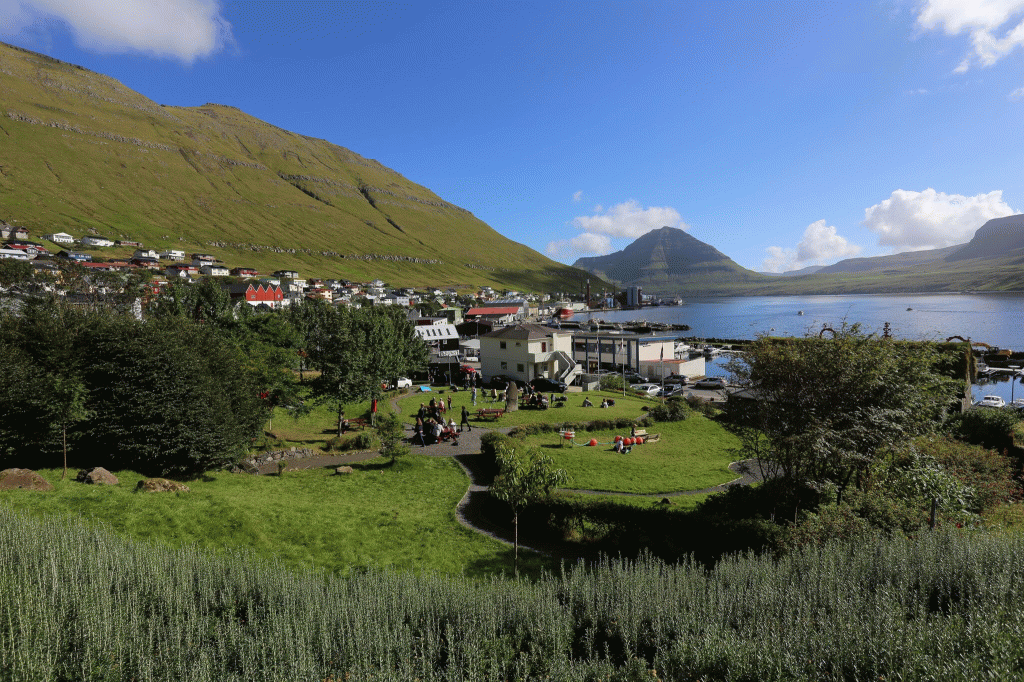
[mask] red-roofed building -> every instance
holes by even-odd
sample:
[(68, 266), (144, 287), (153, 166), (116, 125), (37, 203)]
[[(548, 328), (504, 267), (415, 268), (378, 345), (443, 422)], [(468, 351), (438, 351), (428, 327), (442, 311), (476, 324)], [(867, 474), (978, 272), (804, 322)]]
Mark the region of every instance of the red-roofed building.
[(464, 316), (467, 321), (485, 321), (497, 325), (507, 325), (514, 324), (523, 320), (526, 315), (521, 306), (502, 306), (500, 307), (484, 307), (472, 308), (467, 311)]
[(271, 308), (279, 308), (283, 306), (284, 294), (280, 286), (259, 282), (247, 282), (228, 286), (227, 290), (232, 300), (243, 299), (251, 306), (265, 305)]

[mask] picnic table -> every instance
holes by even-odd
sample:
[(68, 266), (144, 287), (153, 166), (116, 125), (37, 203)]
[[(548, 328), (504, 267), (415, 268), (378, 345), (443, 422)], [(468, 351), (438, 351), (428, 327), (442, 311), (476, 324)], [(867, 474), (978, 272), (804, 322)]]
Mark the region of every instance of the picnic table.
[(479, 419), (489, 418), (495, 420), (501, 417), (505, 412), (505, 408), (492, 408), (488, 409), (486, 408), (477, 410), (477, 415)]

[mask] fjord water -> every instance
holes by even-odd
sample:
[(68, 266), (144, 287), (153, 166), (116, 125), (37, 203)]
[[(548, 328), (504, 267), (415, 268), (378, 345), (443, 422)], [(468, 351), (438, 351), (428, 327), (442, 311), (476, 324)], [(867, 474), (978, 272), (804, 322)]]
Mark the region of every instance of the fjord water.
[[(690, 325), (691, 330), (680, 334), (697, 338), (752, 339), (759, 335), (796, 336), (819, 333), (824, 326), (836, 328), (845, 323), (860, 323), (865, 331), (880, 333), (887, 321), (893, 335), (900, 338), (920, 340), (943, 340), (954, 335), (1017, 351), (1024, 350), (1024, 291), (1010, 293), (851, 295), (817, 296), (691, 298), (681, 306), (651, 307), (639, 310), (594, 313), (593, 317), (617, 322), (644, 319), (648, 321)], [(1024, 384), (1006, 378), (974, 386), (975, 400), (984, 395), (1000, 395), (1006, 400), (1024, 397)]]

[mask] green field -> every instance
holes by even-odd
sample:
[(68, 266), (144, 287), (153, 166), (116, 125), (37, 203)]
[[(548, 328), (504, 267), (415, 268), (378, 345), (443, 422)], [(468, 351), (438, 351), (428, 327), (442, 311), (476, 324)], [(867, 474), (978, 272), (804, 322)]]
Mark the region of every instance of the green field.
[[(321, 568), (342, 573), (370, 566), (482, 576), (511, 570), (511, 550), (502, 544), (459, 525), (453, 513), (469, 482), (454, 460), (410, 455), (391, 467), (380, 459), (354, 464), (355, 473), (345, 476), (333, 475), (333, 469), (289, 470), (282, 476), (253, 476), (245, 474), (213, 473), (188, 483), (191, 493), (136, 493), (134, 489), (141, 476), (128, 471), (116, 472), (121, 482), (117, 487), (94, 486), (73, 482), (74, 470), (66, 481), (60, 481), (60, 470), (44, 470), (40, 473), (55, 486), (55, 492), (45, 493), (17, 490), (0, 492), (0, 503), (37, 514), (75, 517), (104, 524), (129, 538), (167, 543), (172, 546), (193, 545), (207, 549), (248, 548), (260, 556), (298, 568)], [(542, 562), (526, 554), (528, 570), (535, 571)]]
[(594, 447), (565, 445), (557, 434), (541, 434), (528, 437), (526, 443), (540, 447), (554, 459), (555, 465), (566, 470), (575, 489), (648, 494), (705, 489), (737, 478), (728, 468), (729, 463), (736, 460), (734, 449), (739, 446), (739, 439), (717, 423), (704, 417), (696, 416), (684, 421), (657, 424), (647, 429), (651, 433), (661, 434), (659, 442), (636, 446), (627, 454), (616, 453), (610, 444), (616, 435), (629, 436), (629, 430), (606, 431), (578, 434), (575, 443), (583, 443), (595, 438), (600, 444)]
[[(398, 405), (404, 420), (410, 424), (415, 423), (416, 413), (420, 404), (429, 404), (430, 398), (452, 400), (452, 411), (445, 416), (460, 422), (461, 406), (469, 408), (471, 424), (489, 428), (499, 428), (538, 423), (580, 423), (602, 419), (637, 418), (644, 414), (643, 409), (657, 404), (654, 398), (645, 398), (629, 395), (623, 396), (621, 392), (598, 391), (583, 393), (567, 393), (564, 407), (554, 407), (544, 410), (525, 408), (506, 413), (498, 419), (478, 418), (475, 411), (480, 409), (503, 408), (504, 403), (490, 403), (490, 389), (478, 389), (477, 405), (472, 405), (470, 391), (460, 390), (456, 392), (436, 388), (429, 392), (415, 392), (399, 399)], [(599, 407), (603, 398), (612, 398), (615, 402), (614, 406), (603, 409)], [(584, 397), (589, 397), (594, 406), (587, 408), (581, 407)]]

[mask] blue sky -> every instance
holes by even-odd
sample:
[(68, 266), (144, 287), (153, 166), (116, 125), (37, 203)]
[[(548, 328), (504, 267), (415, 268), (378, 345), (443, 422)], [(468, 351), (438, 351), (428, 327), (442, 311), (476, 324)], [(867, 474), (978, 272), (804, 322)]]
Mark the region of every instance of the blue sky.
[(105, 73), (159, 103), (180, 106), (223, 103), (300, 134), (323, 138), (381, 162), (479, 217), (501, 233), (563, 262), (620, 249), (645, 232), (666, 225), (682, 228), (751, 269), (781, 271), (842, 259), (961, 244), (987, 219), (1024, 211), (1024, 0), (836, 2), (448, 2), (441, 3), (170, 0), (0, 0), (0, 39)]

